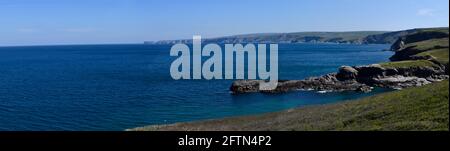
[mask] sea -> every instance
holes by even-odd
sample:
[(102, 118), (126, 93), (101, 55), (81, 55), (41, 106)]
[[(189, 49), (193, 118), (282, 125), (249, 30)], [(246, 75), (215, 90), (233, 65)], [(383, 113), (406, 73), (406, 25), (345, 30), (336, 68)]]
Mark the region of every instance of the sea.
[[(377, 88), (372, 93), (348, 92), (340, 92), (320, 93), (313, 91), (296, 91), (280, 94), (270, 94), (254, 93), (235, 95), (230, 93), (229, 88), (234, 80), (173, 80), (170, 75), (170, 65), (178, 57), (171, 57), (169, 53), (171, 45), (119, 44), (114, 45), (80, 45), (0, 47), (0, 130), (10, 131), (121, 131), (130, 128), (151, 125), (164, 124), (257, 114), (280, 111), (292, 108), (346, 101), (350, 101), (390, 90)], [(388, 61), (393, 52), (386, 51), (390, 45), (328, 44), (279, 44), (279, 79), (302, 79), (334, 72), (342, 65), (363, 65)]]

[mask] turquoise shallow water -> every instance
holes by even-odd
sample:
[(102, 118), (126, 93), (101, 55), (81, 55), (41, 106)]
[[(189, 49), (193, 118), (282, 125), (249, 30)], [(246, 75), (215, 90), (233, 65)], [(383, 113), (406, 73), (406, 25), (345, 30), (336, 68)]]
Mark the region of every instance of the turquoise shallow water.
[[(350, 92), (321, 94), (313, 92), (298, 91), (285, 94), (258, 94), (231, 95), (228, 90), (232, 80), (184, 80), (176, 81), (171, 79), (169, 72), (170, 63), (176, 58), (169, 56), (170, 46), (155, 45), (81, 45), (79, 46), (45, 46), (23, 47), (0, 47), (0, 130), (122, 130), (139, 126), (198, 120), (269, 112), (307, 105), (329, 103), (358, 98), (386, 91), (379, 89), (369, 94)], [(386, 61), (392, 52), (382, 50), (387, 49), (389, 45), (348, 45), (326, 44), (284, 44), (279, 46), (279, 71), (280, 79), (301, 79), (311, 76), (316, 76), (336, 71), (340, 65), (361, 65)]]

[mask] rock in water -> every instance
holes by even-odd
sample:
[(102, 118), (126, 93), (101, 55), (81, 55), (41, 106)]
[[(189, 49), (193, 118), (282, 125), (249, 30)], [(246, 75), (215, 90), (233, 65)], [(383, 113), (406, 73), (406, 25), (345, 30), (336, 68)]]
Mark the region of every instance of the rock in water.
[(230, 91), (232, 91), (234, 93), (243, 93), (254, 92), (258, 92), (259, 90), (259, 81), (257, 80), (238, 80), (233, 82), (231, 88), (230, 86)]
[(260, 80), (239, 80), (234, 82), (230, 88), (230, 89), (234, 94), (256, 92), (271, 93), (279, 93), (298, 90), (311, 90), (331, 92), (351, 91), (366, 92), (370, 92), (373, 86), (399, 89), (409, 87), (420, 86), (428, 84), (431, 82), (443, 80), (449, 78), (448, 74), (448, 70), (446, 66), (438, 67), (417, 67), (395, 68), (385, 68), (378, 64), (374, 64), (372, 65), (351, 67), (349, 66), (343, 66), (340, 68), (338, 73), (332, 73), (317, 77), (313, 77), (302, 80), (279, 80), (277, 88), (269, 91), (259, 90), (259, 84)]

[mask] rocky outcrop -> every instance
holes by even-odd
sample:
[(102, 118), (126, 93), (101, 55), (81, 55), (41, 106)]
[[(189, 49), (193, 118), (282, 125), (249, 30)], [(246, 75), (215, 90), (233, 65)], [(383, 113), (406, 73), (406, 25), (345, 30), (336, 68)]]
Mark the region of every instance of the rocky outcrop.
[(433, 65), (413, 65), (403, 62), (405, 67), (400, 67), (382, 66), (377, 64), (362, 66), (342, 66), (337, 73), (333, 73), (318, 77), (313, 77), (303, 80), (279, 80), (276, 90), (266, 91), (259, 90), (259, 85), (260, 81), (256, 80), (247, 80), (235, 81), (231, 86), (230, 90), (235, 93), (261, 92), (268, 93), (277, 93), (298, 90), (314, 90), (322, 92), (337, 91), (358, 91), (367, 92), (371, 91), (373, 87), (383, 87), (387, 88), (400, 89), (408, 87), (419, 86), (425, 85), (436, 81), (440, 81), (449, 78), (448, 63), (442, 62), (430, 55), (422, 56), (417, 54), (427, 51), (444, 48), (448, 48), (448, 28), (436, 28), (432, 29), (417, 29), (401, 32), (387, 33), (377, 36), (370, 36), (366, 41), (391, 41), (395, 38), (398, 38), (390, 49), (396, 52), (390, 59), (392, 61), (411, 60), (425, 60)]
[(324, 76), (318, 77), (309, 78), (304, 80), (293, 80), (279, 81), (276, 89), (272, 90), (259, 90), (259, 80), (243, 80), (235, 81), (230, 88), (232, 92), (237, 94), (242, 93), (258, 92), (267, 93), (281, 93), (291, 91), (299, 90), (303, 90), (307, 91), (312, 90), (323, 92), (350, 91), (348, 90), (357, 91), (363, 91), (367, 92), (372, 89), (370, 86), (350, 80), (344, 81), (340, 81), (336, 79), (336, 74), (329, 74)]
[(341, 81), (356, 79), (358, 75), (358, 70), (355, 69), (355, 68), (348, 66), (342, 66), (339, 70), (338, 74), (336, 76), (337, 79)]
[(323, 92), (332, 92), (351, 91), (370, 92), (375, 87), (381, 87), (399, 89), (416, 86), (420, 86), (428, 84), (432, 82), (444, 80), (449, 78), (446, 66), (437, 67), (419, 67), (397, 68), (385, 68), (377, 64), (371, 65), (350, 67), (352, 66), (343, 66), (340, 68), (338, 73), (332, 73), (318, 77), (313, 77), (303, 80), (280, 80), (276, 89), (268, 91), (259, 90), (259, 80), (243, 80), (235, 81), (229, 89), (234, 93), (247, 93), (252, 92), (275, 93), (279, 93), (298, 90), (313, 90)]

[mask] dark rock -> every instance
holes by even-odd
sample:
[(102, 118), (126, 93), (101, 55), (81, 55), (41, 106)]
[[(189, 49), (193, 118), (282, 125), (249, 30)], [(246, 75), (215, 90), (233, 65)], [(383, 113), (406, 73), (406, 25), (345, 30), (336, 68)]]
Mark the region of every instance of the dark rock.
[(408, 87), (419, 86), (427, 84), (431, 82), (444, 80), (449, 78), (448, 73), (447, 65), (442, 65), (442, 67), (420, 67), (398, 68), (384, 68), (376, 63), (372, 65), (351, 67), (349, 66), (343, 66), (340, 68), (338, 73), (332, 73), (318, 77), (311, 77), (304, 80), (280, 80), (276, 89), (267, 91), (268, 90), (259, 90), (259, 84), (260, 80), (239, 80), (234, 82), (230, 88), (233, 93), (248, 93), (252, 92), (275, 93), (280, 93), (298, 90), (314, 90), (324, 92), (334, 92), (349, 91), (370, 92), (373, 86), (400, 89)]
[(337, 75), (336, 74), (336, 78), (340, 80), (341, 81), (349, 80), (353, 80), (357, 78), (358, 72), (359, 71), (353, 68), (354, 67), (347, 66), (343, 66), (339, 68), (339, 71)]
[[(385, 76), (386, 72), (386, 69), (377, 64), (372, 64), (374, 65), (362, 66), (358, 66), (354, 68), (358, 71), (358, 75), (356, 79), (358, 82), (363, 83), (370, 85), (371, 85), (374, 83), (373, 79), (379, 77)], [(394, 71), (389, 71), (392, 72), (396, 72)]]
[(243, 93), (254, 92), (258, 92), (259, 90), (259, 81), (255, 80), (238, 80), (233, 82), (231, 88), (230, 86), (230, 90), (234, 93)]
[(403, 38), (399, 37), (401, 38), (398, 38), (391, 47), (391, 51), (397, 51), (403, 49), (405, 47), (405, 43)]
[(356, 91), (361, 92), (367, 93), (372, 91), (373, 87), (367, 86), (368, 85), (364, 85), (359, 87), (356, 89)]

